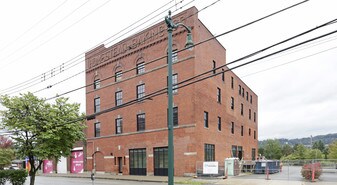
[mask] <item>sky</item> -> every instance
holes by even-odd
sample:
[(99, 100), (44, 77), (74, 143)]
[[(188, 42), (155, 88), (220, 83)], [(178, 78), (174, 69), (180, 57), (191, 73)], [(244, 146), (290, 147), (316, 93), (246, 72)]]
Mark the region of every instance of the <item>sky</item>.
[[(243, 0), (147, 0), (137, 1), (125, 0), (121, 1), (105, 0), (54, 0), (50, 1), (38, 0), (13, 0), (9, 1), (0, 1), (0, 94), (9, 93), (12, 97), (29, 91), (42, 98), (50, 98), (71, 90), (85, 85), (84, 70), (84, 53), (102, 43), (107, 47), (159, 21), (163, 21), (169, 9), (175, 14), (194, 6), (200, 10), (198, 17), (215, 36), (299, 2), (294, 0), (257, 0), (253, 1)], [(258, 109), (259, 140), (278, 138), (298, 138), (333, 133), (337, 133), (337, 48), (337, 34), (333, 34), (322, 39), (289, 51), (234, 70), (237, 75), (258, 95)], [(332, 0), (309, 0), (309, 1), (291, 9), (249, 26), (218, 38), (227, 51), (227, 62), (229, 62), (303, 32), (337, 18), (335, 7), (337, 2)], [(332, 24), (314, 32), (262, 53), (255, 58), (260, 57), (303, 41), (337, 30), (337, 24)], [(83, 89), (65, 95), (73, 102), (81, 102), (81, 111), (85, 112), (85, 93)], [(69, 80), (57, 83), (72, 76)], [(253, 57), (242, 62), (251, 61)], [(15, 89), (7, 89), (15, 85)], [(150, 13), (159, 10), (147, 17)]]

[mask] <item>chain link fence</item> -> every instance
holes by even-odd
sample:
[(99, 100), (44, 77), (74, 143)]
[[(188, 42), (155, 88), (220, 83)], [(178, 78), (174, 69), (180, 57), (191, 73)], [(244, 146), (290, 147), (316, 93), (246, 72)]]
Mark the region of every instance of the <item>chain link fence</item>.
[[(239, 160), (237, 165), (234, 163), (233, 167), (228, 167), (228, 165), (233, 165), (224, 161), (218, 161), (218, 168), (217, 173), (209, 174), (205, 172), (204, 161), (198, 161), (196, 164), (196, 177), (206, 177), (233, 176), (233, 178), (244, 179), (259, 179), (274, 180), (297, 181), (313, 181), (328, 182), (337, 183), (337, 160), (312, 159), (310, 160), (286, 160), (282, 161), (278, 160), (263, 160), (249, 161)], [(229, 171), (233, 169), (233, 172)]]

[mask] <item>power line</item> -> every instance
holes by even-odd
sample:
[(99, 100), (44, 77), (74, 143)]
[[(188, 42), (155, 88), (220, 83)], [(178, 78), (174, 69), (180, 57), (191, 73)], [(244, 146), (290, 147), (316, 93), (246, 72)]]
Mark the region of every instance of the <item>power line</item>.
[[(300, 46), (314, 41), (325, 37), (333, 34), (337, 33), (337, 30), (330, 32), (308, 40), (293, 45), (277, 51), (266, 55), (261, 57), (257, 59), (255, 59), (225, 70), (199, 79), (188, 83), (186, 84), (182, 84), (189, 81), (188, 79), (187, 79), (178, 83), (173, 85), (178, 85), (178, 87), (176, 87), (172, 90), (183, 88), (193, 84), (196, 83), (200, 82), (207, 79), (233, 70), (261, 60), (286, 51)], [(63, 124), (68, 124), (84, 120), (85, 119), (89, 120), (91, 119), (95, 119), (96, 116), (109, 112), (122, 108), (129, 106), (144, 100), (151, 99), (157, 96), (168, 93), (167, 92), (167, 87), (166, 87), (159, 90), (153, 92), (141, 98), (133, 99), (121, 105), (112, 107), (96, 113), (86, 116), (80, 118), (75, 120), (69, 120), (69, 122)], [(211, 69), (201, 74), (213, 73), (214, 69)], [(229, 64), (225, 64), (216, 69), (218, 69), (224, 67)], [(194, 79), (193, 76), (192, 78), (188, 78), (190, 79)], [(196, 76), (200, 76), (200, 74), (199, 75)], [(231, 62), (232, 63), (235, 61)]]
[[(54, 24), (50, 27), (45, 30), (41, 33), (28, 42), (28, 44), (24, 45), (18, 49), (17, 49), (6, 57), (1, 60), (5, 60), (13, 55), (19, 51), (20, 51), (28, 46), (33, 42), (39, 38), (53, 28), (63, 21), (69, 17), (74, 13), (77, 11), (90, 1), (91, 0), (88, 0), (82, 4), (74, 10), (65, 16), (60, 20)], [(2, 69), (8, 66), (11, 62), (10, 62), (6, 64), (5, 64), (3, 68)], [(17, 59), (12, 61), (17, 61), (20, 57)]]
[[(337, 39), (337, 36), (333, 36), (331, 37), (319, 40), (316, 41), (305, 45), (303, 45), (299, 47), (289, 50), (288, 51), (276, 56), (264, 61), (265, 62), (277, 59), (278, 58), (292, 54), (300, 51), (305, 50), (310, 48), (315, 47), (322, 44), (326, 44), (325, 43), (333, 41)], [(251, 66), (253, 66), (252, 64)]]
[(260, 73), (274, 69), (285, 65), (300, 61), (301, 60), (314, 56), (315, 56), (322, 53), (327, 52), (331, 50), (337, 49), (337, 46), (336, 46), (334, 47), (333, 47), (317, 52), (313, 54), (307, 55), (303, 57), (298, 58), (294, 60), (277, 65), (267, 68), (266, 68), (262, 70), (247, 74), (241, 77), (242, 78), (243, 78), (254, 75)]
[(17, 41), (25, 35), (31, 30), (38, 25), (52, 14), (68, 1), (69, 0), (66, 0), (63, 2), (50, 12), (45, 16), (38, 21), (33, 25), (25, 31), (18, 37), (12, 41), (8, 44), (4, 46), (4, 47), (0, 49), (0, 51), (3, 51), (4, 50)]
[[(9, 92), (13, 90), (14, 89), (12, 88), (17, 89), (23, 86), (30, 84), (40, 79), (40, 78), (44, 79), (41, 83), (47, 79), (48, 79), (60, 73), (61, 72), (54, 72), (54, 75), (50, 75), (50, 77), (46, 76), (49, 72), (48, 70), (47, 72), (43, 73), (40, 75), (31, 79), (21, 83), (14, 86), (10, 87), (0, 91), (0, 92), (2, 91), (2, 93), (6, 92), (10, 91)], [(80, 62), (83, 62), (84, 60), (83, 56), (81, 56), (85, 53), (82, 53), (72, 59), (67, 61), (68, 62), (61, 64), (64, 65), (72, 61), (72, 60), (76, 60), (74, 62), (81, 60)], [(141, 19), (141, 20), (147, 17), (153, 13), (154, 13), (167, 5), (172, 2), (172, 0), (168, 3), (167, 3), (163, 6), (154, 11), (148, 15), (147, 15)], [(40, 83), (34, 83), (34, 84), (27, 87), (26, 87), (14, 92), (15, 93), (28, 88), (36, 85)], [(100, 44), (97, 45), (93, 47), (94, 48), (100, 45)], [(55, 68), (54, 68), (49, 71), (53, 71)], [(79, 57), (82, 57), (78, 59), (75, 59)], [(182, 3), (183, 1), (183, 0), (179, 2)], [(60, 68), (63, 67), (65, 66), (60, 66)], [(29, 82), (31, 83), (26, 84), (27, 82)], [(19, 85), (20, 87), (15, 87)], [(108, 40), (107, 38), (105, 41)], [(29, 81), (34, 81), (32, 82)], [(124, 33), (123, 35), (125, 35)], [(55, 67), (57, 68), (59, 67)], [(12, 94), (13, 92), (12, 93), (9, 94)]]
[[(38, 82), (33, 84), (32, 83), (34, 82), (31, 82), (27, 84), (22, 85), (27, 87), (25, 87), (20, 89), (13, 92), (13, 90), (20, 88), (18, 87), (11, 89), (10, 93), (7, 94), (12, 94), (34, 86), (43, 82), (44, 80), (42, 82)], [(40, 91), (49, 89), (55, 85), (59, 84), (60, 83), (56, 83), (53, 85), (49, 85), (42, 89), (36, 91), (39, 92), (41, 92)], [(68, 80), (80, 74), (78, 73), (77, 75), (73, 75), (72, 77), (68, 77), (67, 79), (61, 81), (63, 82)], [(194, 1), (196, 0), (193, 0), (188, 3), (180, 7), (181, 8)], [(58, 74), (62, 72), (55, 71), (54, 74), (54, 76)], [(152, 37), (156, 36), (154, 35), (153, 35), (150, 37), (143, 41), (144, 42)], [(85, 60), (80, 58), (81, 60), (78, 64), (84, 61)], [(154, 17), (153, 17), (147, 21), (143, 23), (149, 22), (148, 21), (153, 19)], [(42, 78), (46, 79), (46, 76), (44, 76), (45, 72)], [(53, 75), (50, 75), (50, 78), (53, 77)], [(32, 84), (33, 85), (31, 85), (27, 86), (28, 84)], [(79, 73), (85, 72), (86, 71), (83, 71)], [(153, 13), (157, 11), (158, 9), (157, 10), (153, 12)], [(158, 16), (159, 14), (155, 16), (155, 17)], [(47, 79), (48, 79), (48, 75), (47, 74)], [(183, 0), (179, 2), (183, 2)], [(163, 5), (161, 8), (164, 7)], [(168, 9), (164, 10), (167, 11)], [(167, 2), (166, 6), (168, 4)], [(171, 8), (173, 7), (168, 8), (170, 9)], [(146, 18), (148, 16), (147, 14)], [(54, 69), (53, 67), (52, 71)], [(145, 29), (147, 29), (146, 27)], [(130, 32), (126, 32), (128, 33)], [(122, 35), (125, 35), (126, 33), (125, 34)]]
[[(211, 37), (210, 38), (195, 44), (194, 46), (198, 46), (199, 45), (207, 42), (219, 37), (223, 36), (232, 32), (235, 30), (238, 30), (243, 28), (247, 26), (267, 18), (273, 15), (275, 15), (289, 9), (290, 7), (294, 7), (303, 3), (307, 1), (303, 1), (301, 2), (283, 9), (263, 17), (259, 19), (253, 21), (242, 26), (240, 26), (229, 31), (223, 33), (219, 35)], [(291, 40), (298, 37), (306, 34), (322, 27), (329, 25), (329, 24), (334, 21), (329, 21), (329, 22), (314, 28), (302, 33), (295, 36), (289, 38), (276, 44), (269, 46), (263, 49), (248, 55), (235, 61), (231, 62), (225, 65), (229, 65), (245, 59), (267, 50), (271, 48)], [(160, 57), (148, 62), (144, 63), (144, 65), (146, 65), (150, 64), (167, 57), (167, 55), (163, 55), (165, 56)], [(53, 97), (46, 99), (48, 100), (56, 98), (70, 93), (70, 92), (74, 92), (74, 90), (71, 90), (71, 91), (63, 93)], [(130, 69), (123, 72), (121, 73), (123, 74), (134, 70), (138, 67), (135, 67)], [(116, 75), (112, 75), (101, 80), (101, 82), (112, 78)], [(88, 84), (86, 85), (75, 89), (77, 89), (77, 90), (91, 86), (92, 84)], [(184, 51), (190, 48), (183, 48), (185, 49), (178, 50), (177, 53)]]
[[(188, 83), (186, 84), (182, 84), (196, 78), (193, 77), (186, 79), (176, 84), (172, 84), (175, 86), (177, 85), (178, 87), (173, 88), (173, 90), (183, 88), (193, 84), (196, 83), (200, 82), (207, 79), (233, 70), (247, 65), (261, 60), (272, 56), (286, 51), (297, 47), (310, 42), (320, 39), (329, 35), (331, 35), (337, 33), (337, 30), (330, 32), (319, 36), (293, 45), (277, 51), (266, 55), (261, 57), (239, 65), (227, 69), (196, 80)], [(121, 105), (112, 107), (96, 113), (90, 115), (84, 116), (81, 120), (86, 119), (91, 120), (89, 119), (94, 119), (96, 116), (109, 112), (122, 108), (129, 106), (144, 100), (151, 99), (157, 96), (168, 93), (167, 92), (167, 87), (166, 87), (159, 90), (153, 92), (141, 98), (133, 99)], [(213, 73), (214, 69), (212, 69), (205, 72), (201, 73), (202, 74)], [(219, 68), (225, 67), (227, 64), (220, 66)], [(73, 123), (71, 122), (73, 121), (69, 122), (67, 123)], [(200, 74), (198, 75), (195, 76), (200, 76)]]
[[(25, 84), (31, 81), (35, 81), (34, 82), (41, 79), (45, 79), (43, 81), (52, 77), (53, 76), (48, 77), (48, 74), (46, 77), (46, 73), (47, 74), (54, 69), (61, 67), (65, 67), (67, 63), (73, 63), (72, 60), (76, 60), (73, 62), (75, 62), (81, 59), (81, 62), (85, 61), (84, 60), (83, 53), (82, 53), (78, 55), (70, 60), (69, 60), (61, 65), (55, 68), (53, 68), (49, 71), (46, 72), (41, 75), (34, 77), (31, 79), (23, 82), (11, 87), (1, 90), (0, 92), (4, 93), (5, 92), (9, 92), (7, 91), (14, 88), (15, 89), (18, 89), (14, 87), (19, 85), (20, 87), (25, 86)], [(167, 3), (151, 13), (151, 14), (147, 15), (141, 19), (140, 20), (144, 19), (153, 13), (159, 10), (167, 5), (172, 2), (172, 0), (168, 3)], [(56, 71), (55, 73), (54, 71), (54, 76), (60, 73)], [(95, 48), (101, 44), (99, 44), (93, 47), (91, 48)], [(37, 82), (35, 85), (38, 84)], [(184, 0), (180, 1), (182, 2)], [(29, 83), (30, 84), (33, 82)], [(29, 87), (31, 87), (30, 85)], [(25, 87), (24, 89), (26, 89)], [(23, 90), (22, 88), (21, 90)], [(79, 58), (80, 57), (82, 58)], [(76, 59), (77, 58), (79, 59)], [(63, 65), (65, 66), (62, 66)]]
[[(219, 35), (213, 38), (212, 36), (209, 40), (206, 40), (195, 45), (202, 44), (204, 42), (208, 42), (208, 41), (213, 39), (224, 35), (240, 29), (257, 22), (267, 18), (271, 16), (275, 15), (286, 10), (299, 5), (303, 3), (309, 1), (307, 0), (306, 0), (283, 9), (273, 13), (261, 18), (246, 24), (242, 26), (238, 27), (234, 29)], [(213, 5), (217, 2), (220, 0), (218, 0), (200, 10), (199, 12)], [(166, 58), (166, 56), (163, 56), (151, 62), (146, 63), (145, 65), (161, 59), (164, 58)], [(133, 68), (124, 72), (122, 73), (125, 73), (133, 70), (136, 68)], [(103, 81), (107, 79), (109, 79), (115, 76), (112, 76), (101, 81)], [(47, 86), (49, 87), (43, 89), (48, 89), (53, 86)], [(86, 86), (81, 87), (83, 88), (88, 86), (88, 85)], [(183, 50), (177, 52), (179, 52), (185, 50), (184, 48)], [(59, 95), (55, 97), (59, 97), (61, 95)], [(77, 88), (77, 89), (81, 89), (82, 88)], [(69, 94), (67, 93), (62, 93), (65, 94)], [(193, 15), (189, 16), (190, 17)], [(69, 79), (71, 78), (66, 78)], [(64, 81), (66, 80), (61, 80)], [(32, 84), (35, 85), (37, 84)], [(93, 84), (88, 84), (91, 85)], [(273, 45), (272, 47), (274, 47)], [(29, 87), (31, 87), (30, 85)], [(73, 92), (72, 90), (71, 92)]]

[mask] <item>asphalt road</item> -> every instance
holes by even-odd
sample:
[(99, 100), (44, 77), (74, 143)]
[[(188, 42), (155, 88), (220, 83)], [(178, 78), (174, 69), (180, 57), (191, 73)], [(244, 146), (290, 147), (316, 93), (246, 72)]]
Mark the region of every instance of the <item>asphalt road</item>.
[[(35, 185), (93, 185), (92, 181), (90, 179), (84, 178), (75, 178), (55, 177), (51, 177), (37, 176), (35, 181)], [(94, 181), (94, 185), (135, 185), (133, 184), (142, 185), (163, 185), (167, 183), (160, 183), (144, 182), (140, 182), (120, 180), (111, 180), (97, 179)], [(29, 185), (29, 178), (28, 178), (25, 184), (25, 185)]]

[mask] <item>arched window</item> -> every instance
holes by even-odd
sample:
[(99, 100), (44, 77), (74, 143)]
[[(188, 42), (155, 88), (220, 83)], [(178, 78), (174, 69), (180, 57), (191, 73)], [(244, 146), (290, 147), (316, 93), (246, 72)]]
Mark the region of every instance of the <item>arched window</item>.
[(94, 85), (93, 83), (94, 89), (96, 89), (100, 88), (100, 80), (98, 76), (96, 76), (94, 80)]
[(143, 58), (139, 58), (137, 61), (136, 68), (136, 72), (137, 76), (139, 74), (141, 74), (145, 72), (145, 63)]

